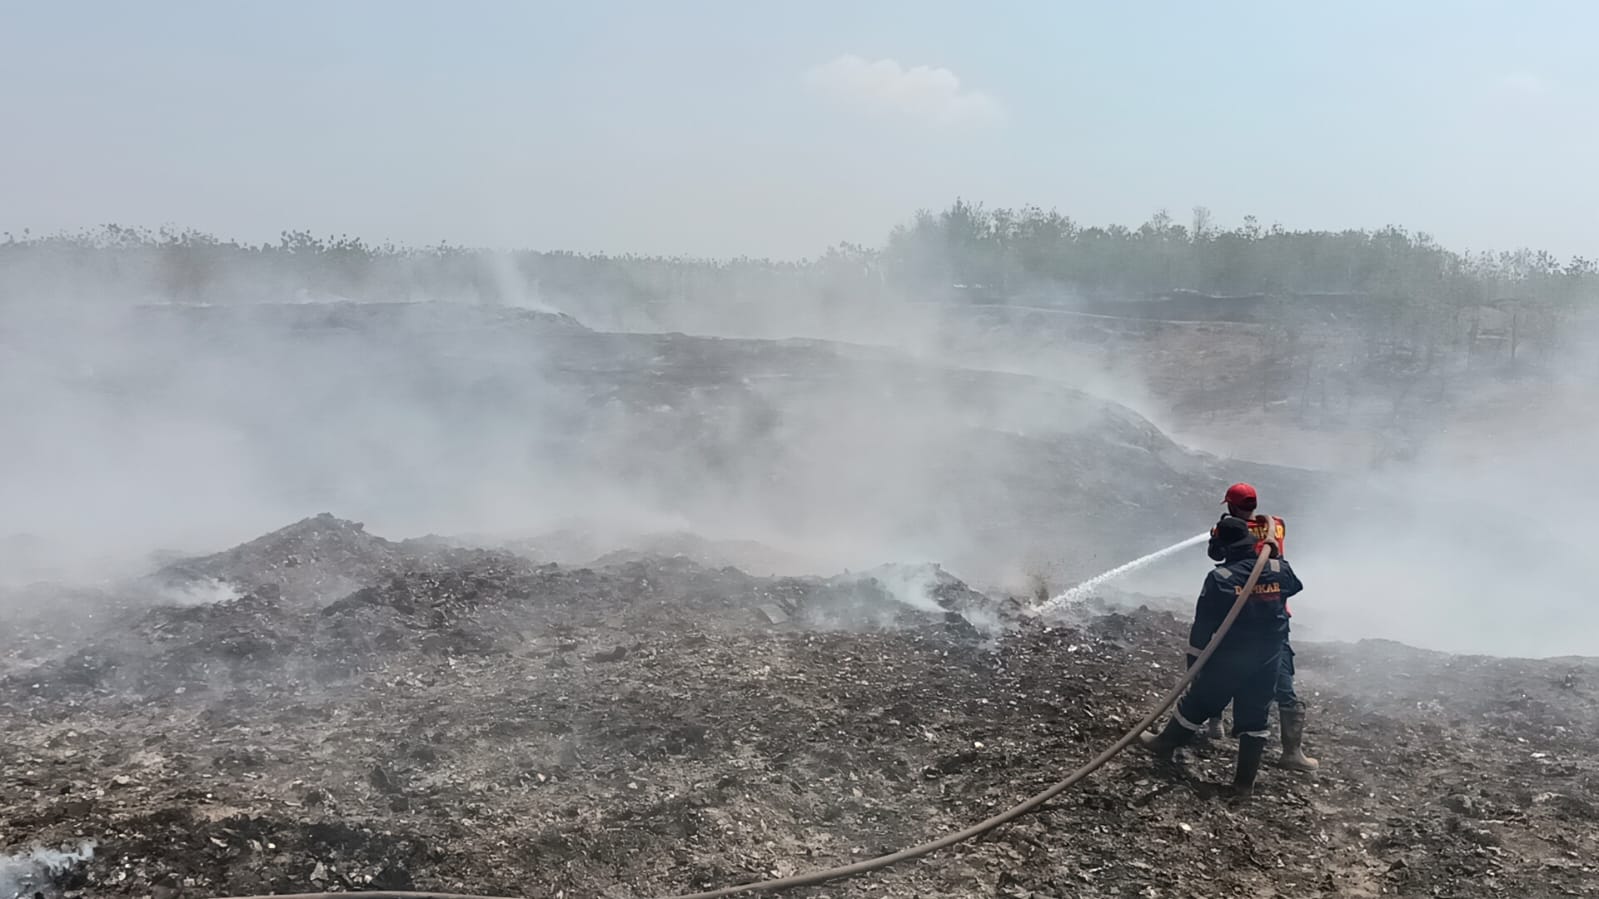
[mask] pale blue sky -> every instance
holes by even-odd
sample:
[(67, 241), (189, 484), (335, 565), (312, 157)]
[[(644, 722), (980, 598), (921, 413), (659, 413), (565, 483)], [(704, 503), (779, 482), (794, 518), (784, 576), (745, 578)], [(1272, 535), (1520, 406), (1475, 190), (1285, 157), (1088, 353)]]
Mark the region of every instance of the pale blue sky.
[(293, 227), (382, 239), (597, 251), (803, 257), (841, 239), (877, 245), (894, 223), (960, 195), (994, 205), (1043, 204), (1088, 222), (1138, 223), (1163, 206), (1182, 222), (1202, 203), (1227, 225), (1249, 213), (1293, 227), (1409, 225), (1459, 248), (1535, 247), (1599, 257), (1599, 4), (1581, 2), (1233, 3), (656, 2), (528, 3), (448, 2), (53, 2), (0, 5), (0, 230), (48, 231), (103, 223), (184, 225), (258, 241)]

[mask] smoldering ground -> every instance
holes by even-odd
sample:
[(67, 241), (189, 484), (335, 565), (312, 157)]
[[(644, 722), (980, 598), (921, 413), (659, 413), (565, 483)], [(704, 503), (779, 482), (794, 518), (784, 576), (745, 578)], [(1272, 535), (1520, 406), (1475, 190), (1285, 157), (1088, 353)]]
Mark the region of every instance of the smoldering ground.
[[(1221, 486), (1239, 477), (1258, 481), (1272, 508), (1293, 513), (1294, 551), (1311, 583), (1339, 597), (1307, 609), (1305, 624), (1340, 636), (1385, 635), (1439, 645), (1456, 604), (1511, 588), (1498, 560), (1581, 533), (1583, 434), (1540, 425), (1530, 450), (1482, 461), (1423, 459), (1373, 475), (1343, 472), (1332, 490), (1315, 474), (1189, 453), (1149, 419), (1181, 429), (1199, 412), (1240, 422), (1212, 451), (1272, 463), (1289, 444), (1327, 440), (1335, 431), (1287, 428), (1259, 438), (1253, 393), (1183, 393), (1181, 380), (1232, 379), (1228, 357), (1185, 358), (1195, 339), (1180, 322), (1106, 331), (1103, 317), (1030, 306), (966, 305), (853, 281), (660, 264), (671, 277), (662, 302), (641, 302), (622, 285), (529, 269), (505, 254), (374, 255), (367, 251), (211, 254), (182, 245), (123, 259), (115, 248), (77, 248), (68, 260), (13, 250), (7, 257), (0, 388), (14, 426), (0, 468), (6, 503), (6, 577), (11, 583), (141, 574), (152, 551), (210, 551), (326, 509), (390, 534), (463, 534), (528, 543), (550, 531), (582, 532), (596, 555), (669, 532), (763, 544), (811, 572), (934, 559), (975, 582), (1025, 592), (1041, 581), (1057, 591), (1208, 526)], [(1359, 597), (1385, 595), (1356, 574), (1382, 566), (1433, 614), (1366, 613)], [(1482, 552), (1464, 522), (1503, 522), (1525, 508), (1522, 492), (1558, 513), (1508, 527), (1501, 553)], [(681, 271), (753, 281), (755, 295), (698, 303)], [(1543, 452), (1531, 490), (1454, 491), (1448, 484), (1506, 476)], [(1526, 652), (1563, 619), (1553, 612), (1527, 619)], [(1410, 421), (1410, 429), (1447, 431), (1456, 411)], [(1270, 341), (1270, 329), (1232, 324), (1229, 340)], [(173, 285), (187, 278), (204, 286), (173, 303)], [(1563, 609), (1562, 581), (1535, 591)], [(1467, 409), (1482, 380), (1455, 394)], [(1377, 552), (1374, 538), (1406, 552)]]
[[(739, 339), (593, 330), (554, 309), (564, 301), (515, 276), (499, 256), (471, 257), (477, 293), (440, 289), (438, 302), (348, 302), (288, 290), (279, 273), (261, 285), (223, 266), (209, 272), (220, 303), (129, 302), (160, 292), (132, 275), (9, 271), (3, 387), (17, 437), (3, 449), (8, 531), (29, 544), (28, 560), (69, 559), (82, 577), (90, 560), (112, 555), (126, 574), (154, 549), (204, 550), (239, 541), (316, 511), (335, 510), (390, 534), (473, 533), (523, 538), (573, 523), (619, 540), (665, 530), (763, 542), (810, 559), (817, 570), (936, 559), (988, 583), (1019, 583), (1028, 571), (1055, 566), (1057, 581), (1086, 576), (1135, 528), (1146, 541), (1174, 532), (1156, 512), (1161, 490), (1215, 478), (1137, 415), (1026, 368), (938, 357), (933, 308), (894, 300), (818, 325), (780, 313)], [(408, 270), (369, 289), (425, 297), (435, 276)], [(790, 331), (860, 338), (856, 342), (763, 339)], [(1090, 517), (1116, 507), (1142, 518), (1109, 526)], [(1079, 547), (1080, 559), (1061, 564), (1065, 545)]]
[[(1187, 451), (1143, 416), (1018, 364), (985, 366), (936, 350), (961, 339), (896, 349), (879, 334), (851, 342), (601, 331), (558, 313), (453, 294), (448, 302), (149, 303), (121, 310), (58, 303), (44, 319), (8, 319), (5, 388), (29, 424), (3, 471), (28, 559), (55, 545), (68, 577), (85, 575), (73, 545), (139, 557), (151, 547), (210, 550), (295, 522), (233, 551), (163, 567), (150, 607), (130, 609), (122, 582), (41, 608), (47, 616), (87, 619), (80, 635), (23, 627), (6, 650), (3, 803), (31, 846), (96, 835), (108, 848), (70, 871), (94, 890), (193, 888), (215, 896), (331, 886), (589, 893), (625, 882), (662, 894), (902, 845), (969, 823), (1116, 735), (1177, 668), (1198, 548), (1156, 612), (1085, 616), (1049, 629), (951, 576), (1007, 582), (1054, 560), (1056, 589), (1188, 536), (1211, 521), (1226, 482), (1248, 478), (1290, 523), (1292, 553), (1310, 585), (1295, 633), (1351, 623), (1355, 633), (1401, 634), (1407, 623), (1375, 592), (1366, 607), (1322, 598), (1361, 591), (1336, 579), (1397, 577), (1332, 540), (1369, 534), (1336, 511), (1381, 496), (1376, 518), (1440, 504), (1425, 490), (1444, 463), (1425, 456), (1386, 473), (1388, 490)], [(1316, 701), (1315, 750), (1338, 760), (1313, 783), (1267, 777), (1277, 801), (1248, 816), (1219, 811), (1194, 780), (1148, 794), (1148, 769), (1127, 759), (1113, 786), (940, 862), (840, 886), (841, 895), (971, 892), (975, 863), (1042, 890), (1062, 876), (1056, 833), (1086, 834), (1071, 876), (1119, 892), (1148, 885), (1155, 867), (1128, 844), (1176, 853), (1199, 893), (1391, 880), (1400, 892), (1471, 892), (1489, 869), (1512, 885), (1582, 877), (1594, 781), (1576, 749), (1591, 735), (1590, 665), (1474, 663), (1389, 647), (1301, 644), (1303, 688)], [(1271, 849), (1254, 864), (1217, 864), (1212, 842), (1272, 847), (1271, 834), (1317, 827), (1332, 835), (1318, 854)], [(1462, 511), (1413, 516), (1417, 533), (1460, 556)], [(719, 565), (740, 557), (806, 574), (875, 566), (840, 578), (758, 578)], [(1511, 770), (1505, 785), (1461, 786), (1471, 766)], [(1565, 848), (1497, 856), (1482, 847), (1535, 839)], [(1417, 751), (1469, 719), (1474, 738)], [(370, 523), (300, 518), (325, 507)], [(1414, 814), (1444, 795), (1454, 818)], [(425, 533), (472, 534), (468, 539), (382, 540)], [(1545, 735), (1526, 766), (1528, 728)], [(948, 567), (876, 565), (896, 558)]]

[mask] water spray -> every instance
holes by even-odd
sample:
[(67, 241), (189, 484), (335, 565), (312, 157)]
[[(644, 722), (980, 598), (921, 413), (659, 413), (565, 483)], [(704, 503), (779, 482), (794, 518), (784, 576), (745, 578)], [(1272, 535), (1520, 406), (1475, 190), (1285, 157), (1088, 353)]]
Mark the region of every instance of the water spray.
[(1116, 567), (1079, 584), (1035, 607), (1034, 614), (1045, 615), (1086, 598), (1098, 587), (1108, 581), (1172, 554), (1208, 540), (1210, 532), (1205, 532)]

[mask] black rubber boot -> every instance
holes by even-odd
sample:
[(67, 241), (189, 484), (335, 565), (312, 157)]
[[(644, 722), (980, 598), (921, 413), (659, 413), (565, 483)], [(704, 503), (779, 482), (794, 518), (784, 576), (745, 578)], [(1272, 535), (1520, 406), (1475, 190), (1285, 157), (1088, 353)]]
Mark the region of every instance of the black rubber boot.
[(1170, 759), (1175, 750), (1193, 741), (1195, 733), (1179, 723), (1174, 717), (1169, 721), (1161, 732), (1157, 735), (1146, 732), (1139, 735), (1139, 744), (1147, 751), (1160, 758)]
[(1233, 799), (1246, 800), (1252, 796), (1254, 787), (1263, 759), (1268, 739), (1262, 737), (1240, 736), (1234, 783), (1230, 792)]

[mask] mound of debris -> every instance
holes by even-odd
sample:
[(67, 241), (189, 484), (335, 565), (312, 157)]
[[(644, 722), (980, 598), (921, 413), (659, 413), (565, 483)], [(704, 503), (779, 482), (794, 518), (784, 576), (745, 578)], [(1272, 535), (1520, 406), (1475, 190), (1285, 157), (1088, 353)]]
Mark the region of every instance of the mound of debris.
[[(134, 625), (0, 684), (0, 857), (93, 843), (95, 852), (27, 885), (45, 896), (161, 896), (171, 899), (317, 890), (416, 889), (518, 896), (659, 896), (859, 860), (966, 826), (1034, 793), (1117, 738), (1179, 674), (1184, 618), (1147, 609), (1094, 616), (1064, 628), (1017, 616), (933, 566), (895, 566), (834, 578), (759, 578), (678, 558), (644, 557), (592, 569), (541, 564), (509, 553), (456, 551), (423, 564), (397, 559), (351, 593), (322, 607), (289, 600), (270, 583), (218, 604), (148, 609)], [(1310, 748), (1324, 763), (1313, 779), (1267, 771), (1253, 805), (1229, 806), (1216, 792), (1231, 770), (1231, 745), (1196, 747), (1169, 770), (1129, 754), (1040, 812), (975, 843), (824, 891), (828, 896), (1588, 895), (1599, 869), (1599, 766), (1589, 750), (1599, 735), (1599, 662), (1462, 659), (1372, 643), (1299, 647), (1300, 691), (1313, 707)]]
[(563, 530), (516, 542), (515, 547), (536, 557), (575, 563), (587, 562), (588, 567), (603, 567), (621, 562), (661, 557), (684, 557), (706, 568), (733, 568), (759, 575), (801, 575), (817, 570), (816, 561), (749, 540), (709, 540), (687, 532), (664, 532), (630, 535), (624, 538), (608, 537), (602, 543), (615, 545), (620, 538), (630, 549), (597, 553), (602, 541), (593, 534), (572, 530)]
[(402, 546), (367, 533), (362, 523), (339, 519), (323, 512), (216, 555), (174, 562), (157, 574), (158, 580), (174, 585), (220, 581), (235, 584), (247, 591), (270, 585), (295, 601), (319, 602), (339, 598), (409, 558)]
[[(781, 626), (791, 629), (886, 630), (938, 626), (971, 640), (993, 637), (1012, 608), (976, 592), (937, 566), (887, 566), (872, 573), (831, 578), (758, 579), (732, 568), (707, 569), (683, 557), (634, 556), (599, 568), (567, 568), (500, 551), (461, 548), (433, 541), (394, 543), (369, 534), (360, 525), (324, 515), (303, 521), (221, 554), (163, 569), (160, 579), (211, 578), (250, 586), (249, 592), (221, 594), (216, 602), (151, 604), (135, 615), (130, 609), (72, 651), (11, 674), (0, 683), (25, 686), (36, 698), (79, 701), (86, 696), (129, 695), (155, 702), (166, 696), (271, 687), (291, 691), (330, 686), (373, 671), (427, 664), (427, 660), (504, 655), (581, 628), (614, 635), (600, 655), (625, 656), (633, 634), (674, 627), (686, 615), (702, 620), (707, 632), (738, 633)], [(366, 582), (330, 603), (313, 602), (334, 584), (359, 580)]]

